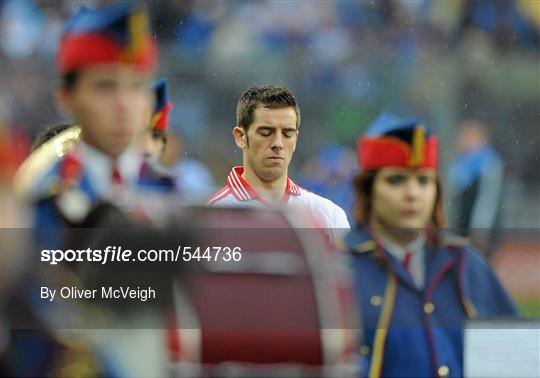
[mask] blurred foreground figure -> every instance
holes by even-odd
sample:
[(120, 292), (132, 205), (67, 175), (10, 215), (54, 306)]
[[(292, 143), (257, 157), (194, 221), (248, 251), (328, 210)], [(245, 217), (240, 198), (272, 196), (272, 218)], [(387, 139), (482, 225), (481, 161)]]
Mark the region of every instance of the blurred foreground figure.
[(517, 315), (516, 308), (491, 269), (474, 248), (459, 238), (444, 232), (444, 220), (442, 208), (442, 192), (437, 169), (438, 151), (437, 136), (416, 118), (402, 119), (386, 113), (375, 120), (359, 140), (359, 162), (361, 170), (354, 182), (357, 199), (354, 215), (357, 225), (346, 237), (346, 247), (352, 257), (365, 336), (365, 345), (361, 348), (367, 360), (366, 370), (370, 377), (459, 377), (463, 375), (463, 323), (466, 319)]
[(299, 134), (300, 116), (299, 108), (293, 95), (288, 89), (270, 86), (251, 88), (242, 95), (237, 106), (237, 124), (233, 131), (235, 143), (243, 152), (243, 166), (233, 167), (227, 179), (227, 185), (211, 197), (208, 203), (214, 206), (252, 206), (256, 207), (283, 206), (301, 208), (309, 212), (317, 219), (320, 227), (326, 229), (332, 242), (337, 236), (350, 228), (345, 212), (331, 201), (308, 191), (296, 185), (288, 176), (288, 168), (294, 153)]
[(149, 85), (157, 65), (157, 47), (148, 30), (146, 15), (143, 10), (126, 4), (121, 4), (98, 10), (84, 7), (78, 10), (67, 23), (59, 47), (57, 63), (61, 81), (58, 91), (59, 105), (78, 128), (65, 130), (35, 150), (29, 161), (34, 162), (23, 165), (18, 175), (26, 199), (36, 203), (36, 227), (57, 227), (75, 224), (81, 221), (97, 202), (104, 200), (118, 201), (127, 192), (138, 186), (143, 159), (134, 142), (147, 126), (153, 95)]
[[(68, 20), (58, 49), (57, 66), (61, 79), (57, 96), (61, 109), (71, 118), (73, 126), (55, 135), (45, 135), (46, 141), (32, 153), (18, 171), (15, 184), (18, 195), (33, 206), (35, 234), (32, 256), (35, 268), (14, 297), (19, 307), (12, 307), (12, 316), (21, 321), (28, 321), (31, 327), (14, 328), (8, 351), (8, 372), (14, 376), (114, 376), (116, 368), (108, 364), (111, 356), (104, 356), (104, 344), (93, 344), (84, 332), (74, 332), (66, 337), (63, 327), (84, 328), (89, 317), (96, 309), (74, 300), (47, 300), (40, 297), (40, 285), (56, 289), (68, 285), (84, 289), (76, 264), (61, 264), (51, 267), (38, 263), (40, 248), (62, 249), (76, 226), (94, 227), (89, 220), (103, 203), (123, 204), (132, 192), (152, 187), (152, 191), (168, 191), (169, 187), (165, 180), (158, 179), (141, 182), (142, 155), (136, 145), (137, 138), (147, 125), (153, 102), (150, 86), (157, 63), (157, 47), (149, 32), (146, 12), (138, 6), (123, 3), (99, 9), (82, 7)], [(74, 313), (79, 322), (68, 323)]]
[[(40, 150), (27, 160), (24, 167), (20, 170), (16, 182), (16, 189), (20, 196), (26, 198), (32, 191), (30, 186), (37, 179), (30, 174), (39, 173), (45, 174), (65, 155), (72, 152), (81, 140), (81, 126), (66, 124), (57, 124), (41, 131), (32, 143), (32, 151)], [(159, 183), (159, 176), (162, 182), (167, 180), (162, 173), (158, 173), (158, 163), (164, 151), (168, 133), (169, 121), (169, 113), (173, 106), (168, 100), (167, 82), (162, 79), (152, 83), (151, 88), (155, 102), (153, 112), (147, 125), (136, 139), (136, 144), (143, 159), (139, 172), (138, 183), (143, 184)], [(174, 184), (170, 179), (171, 189)]]
[(462, 236), (471, 237), (472, 243), (478, 246), (489, 257), (496, 246), (496, 228), (498, 224), (504, 183), (504, 170), (502, 158), (489, 143), (488, 131), (484, 125), (478, 121), (470, 119), (462, 123), (458, 138), (458, 155), (450, 170), (450, 179), (452, 199), (451, 214), (452, 227)]

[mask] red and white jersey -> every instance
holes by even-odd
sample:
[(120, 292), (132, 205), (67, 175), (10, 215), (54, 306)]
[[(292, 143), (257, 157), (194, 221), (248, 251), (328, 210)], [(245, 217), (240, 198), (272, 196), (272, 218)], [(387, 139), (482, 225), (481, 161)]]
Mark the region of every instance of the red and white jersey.
[[(280, 203), (282, 206), (298, 208), (308, 211), (316, 217), (322, 228), (330, 229), (332, 241), (336, 239), (336, 233), (343, 233), (350, 229), (346, 214), (343, 209), (331, 201), (314, 193), (308, 191), (297, 185), (288, 177), (285, 192)], [(262, 207), (271, 206), (271, 204), (260, 197), (257, 193), (242, 177), (244, 167), (238, 166), (232, 169), (227, 179), (227, 185), (210, 197), (207, 205), (214, 206), (247, 206)]]

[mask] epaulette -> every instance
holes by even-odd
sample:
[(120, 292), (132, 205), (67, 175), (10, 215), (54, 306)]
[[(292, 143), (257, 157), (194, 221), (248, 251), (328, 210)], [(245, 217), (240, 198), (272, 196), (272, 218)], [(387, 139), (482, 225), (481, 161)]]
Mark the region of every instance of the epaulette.
[(76, 224), (82, 222), (89, 213), (92, 207), (92, 201), (88, 194), (81, 187), (81, 183), (83, 172), (83, 166), (80, 160), (72, 153), (68, 153), (59, 164), (59, 171), (58, 175), (60, 183), (60, 191), (56, 198), (55, 202), (58, 210), (65, 219), (72, 224)]
[(472, 245), (471, 244), (470, 239), (466, 237), (461, 236), (451, 233), (446, 233), (441, 236), (440, 243), (442, 247), (447, 247), (460, 248), (464, 247)]
[(356, 246), (352, 249), (353, 252), (358, 253), (364, 253), (373, 251), (376, 249), (376, 245), (375, 241), (371, 240), (368, 240)]

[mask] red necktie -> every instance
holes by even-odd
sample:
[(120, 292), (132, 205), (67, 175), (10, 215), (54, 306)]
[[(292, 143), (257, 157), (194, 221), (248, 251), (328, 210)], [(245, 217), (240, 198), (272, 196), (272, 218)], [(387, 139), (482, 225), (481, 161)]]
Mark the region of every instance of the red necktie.
[(112, 174), (111, 179), (112, 177), (112, 182), (114, 185), (121, 186), (123, 185), (123, 179), (116, 165), (113, 166)]
[(405, 254), (404, 258), (402, 263), (404, 267), (411, 277), (412, 277), (412, 275), (410, 267), (412, 259), (413, 254), (409, 251), (408, 250)]

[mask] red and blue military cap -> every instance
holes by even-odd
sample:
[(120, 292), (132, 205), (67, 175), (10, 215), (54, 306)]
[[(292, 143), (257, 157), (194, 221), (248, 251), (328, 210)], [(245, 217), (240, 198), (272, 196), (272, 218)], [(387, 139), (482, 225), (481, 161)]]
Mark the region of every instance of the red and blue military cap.
[(57, 66), (60, 73), (64, 74), (97, 64), (114, 63), (122, 63), (134, 65), (142, 71), (153, 71), (157, 65), (157, 45), (150, 35), (147, 15), (144, 9), (129, 3), (121, 3), (99, 9), (83, 6), (77, 10), (67, 22), (61, 39), (57, 56)]
[(368, 127), (365, 132), (358, 140), (358, 155), (360, 168), (364, 170), (370, 170), (388, 167), (423, 168), (437, 168), (438, 160), (438, 139), (431, 129), (424, 124), (421, 120), (415, 117), (401, 118), (385, 111), (375, 119)]
[(163, 131), (167, 130), (169, 123), (169, 113), (173, 107), (172, 102), (169, 101), (168, 88), (167, 82), (165, 79), (161, 79), (152, 84), (152, 88), (155, 94), (155, 105), (151, 121), (151, 129), (157, 131)]

